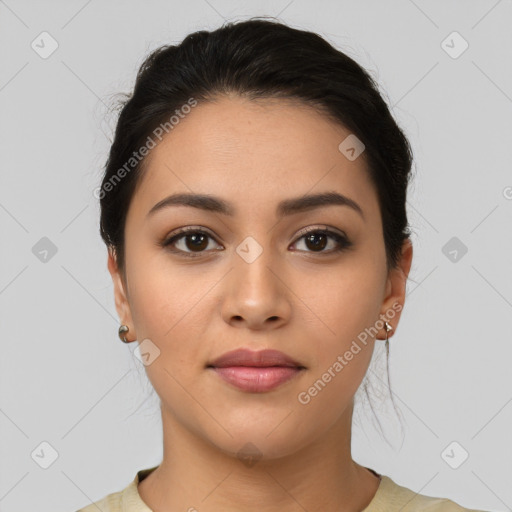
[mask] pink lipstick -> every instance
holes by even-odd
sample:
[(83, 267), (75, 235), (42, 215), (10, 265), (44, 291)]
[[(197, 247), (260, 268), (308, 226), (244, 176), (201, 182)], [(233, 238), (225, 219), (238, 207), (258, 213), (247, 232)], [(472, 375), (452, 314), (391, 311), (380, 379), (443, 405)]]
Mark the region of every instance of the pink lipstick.
[(306, 368), (285, 354), (276, 350), (264, 350), (255, 352), (247, 349), (240, 349), (223, 354), (206, 367), (213, 370), (225, 381), (243, 391), (250, 392), (264, 392), (272, 390), (301, 373)]

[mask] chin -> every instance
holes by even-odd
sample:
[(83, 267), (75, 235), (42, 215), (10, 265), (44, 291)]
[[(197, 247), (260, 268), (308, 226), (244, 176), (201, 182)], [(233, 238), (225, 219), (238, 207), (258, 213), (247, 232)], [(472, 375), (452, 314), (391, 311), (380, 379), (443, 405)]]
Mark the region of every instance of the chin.
[(279, 421), (271, 423), (267, 421), (248, 425), (247, 421), (238, 427), (233, 425), (228, 430), (232, 436), (228, 438), (225, 434), (219, 439), (210, 438), (209, 442), (225, 454), (238, 459), (250, 466), (257, 461), (267, 461), (279, 459), (292, 455), (308, 444), (308, 440), (299, 436), (297, 426), (291, 423), (284, 425), (285, 421), (279, 425)]
[(249, 467), (253, 465), (257, 462), (261, 462), (277, 460), (292, 455), (297, 451), (297, 447), (293, 446), (285, 445), (278, 443), (272, 443), (267, 440), (262, 440), (245, 438), (237, 440), (240, 442), (230, 443), (234, 446), (224, 447), (218, 447), (226, 454), (234, 458), (236, 458)]

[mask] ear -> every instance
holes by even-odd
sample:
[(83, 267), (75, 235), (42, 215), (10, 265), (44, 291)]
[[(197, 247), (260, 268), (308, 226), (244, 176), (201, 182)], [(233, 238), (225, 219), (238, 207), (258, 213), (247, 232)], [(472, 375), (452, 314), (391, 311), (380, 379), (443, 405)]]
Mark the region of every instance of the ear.
[(120, 323), (128, 326), (129, 330), (126, 336), (127, 340), (135, 341), (137, 338), (130, 308), (127, 296), (127, 287), (123, 276), (117, 265), (117, 258), (113, 252), (109, 247), (108, 252), (108, 260), (107, 265), (113, 281), (115, 304), (118, 315), (120, 319)]
[[(386, 286), (386, 295), (382, 305), (380, 318), (385, 321), (387, 320), (393, 329), (388, 335), (389, 338), (394, 334), (398, 325), (405, 301), (407, 280), (411, 266), (413, 254), (413, 247), (410, 239), (406, 239), (403, 243), (401, 253), (401, 257), (398, 263), (397, 268), (390, 270)], [(386, 331), (384, 326), (384, 336), (378, 339), (386, 339)], [(395, 313), (393, 317), (393, 310)]]

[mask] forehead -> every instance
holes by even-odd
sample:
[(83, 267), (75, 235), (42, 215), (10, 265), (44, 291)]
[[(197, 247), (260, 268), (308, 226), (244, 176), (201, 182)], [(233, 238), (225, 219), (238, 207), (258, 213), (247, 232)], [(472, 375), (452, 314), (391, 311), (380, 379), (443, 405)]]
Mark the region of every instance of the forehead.
[(180, 119), (147, 156), (145, 173), (133, 198), (130, 209), (139, 217), (144, 216), (158, 202), (168, 195), (178, 192), (210, 194), (225, 198), (236, 205), (236, 209), (252, 215), (264, 208), (270, 209), (284, 198), (328, 191), (337, 191), (354, 199), (371, 215), (376, 213), (376, 195), (368, 174), (364, 154), (351, 162), (339, 149), (339, 145), (350, 135), (350, 131), (309, 106), (295, 100), (281, 99), (260, 99), (256, 101), (233, 96), (222, 96), (212, 102), (200, 103)]

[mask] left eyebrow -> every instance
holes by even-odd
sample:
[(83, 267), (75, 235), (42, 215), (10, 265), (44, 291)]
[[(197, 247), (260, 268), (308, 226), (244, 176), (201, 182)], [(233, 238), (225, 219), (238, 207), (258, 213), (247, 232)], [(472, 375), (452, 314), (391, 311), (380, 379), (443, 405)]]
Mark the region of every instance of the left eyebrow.
[[(318, 194), (307, 195), (284, 200), (279, 203), (276, 209), (276, 216), (282, 217), (311, 210), (316, 208), (334, 205), (342, 206), (346, 206), (354, 210), (364, 219), (364, 212), (358, 203), (352, 199), (336, 192), (326, 192)], [(168, 196), (157, 203), (151, 208), (147, 215), (150, 216), (163, 209), (173, 206), (187, 206), (225, 215), (232, 216), (236, 215), (236, 210), (233, 205), (218, 197), (205, 194), (180, 193)]]

